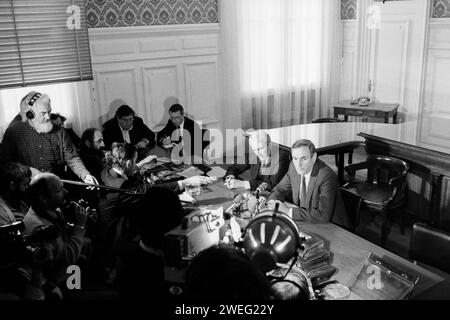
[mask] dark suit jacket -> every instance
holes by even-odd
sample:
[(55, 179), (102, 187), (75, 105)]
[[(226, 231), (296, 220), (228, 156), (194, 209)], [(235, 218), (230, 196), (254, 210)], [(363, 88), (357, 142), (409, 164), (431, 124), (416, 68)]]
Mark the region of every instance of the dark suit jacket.
[(237, 177), (250, 168), (250, 181), (251, 190), (255, 190), (261, 183), (265, 182), (269, 184), (269, 188), (265, 190), (271, 191), (279, 182), (283, 178), (287, 171), (291, 160), (291, 156), (289, 151), (279, 146), (278, 144), (272, 143), (271, 148), (271, 158), (270, 167), (264, 168), (260, 173), (261, 163), (258, 157), (254, 154), (254, 158), (257, 160), (257, 164), (249, 164), (250, 159), (246, 158), (246, 164), (237, 164), (233, 165), (228, 168), (224, 178), (229, 175)]
[[(202, 149), (203, 143), (202, 131), (197, 123), (190, 119), (185, 116), (184, 119), (184, 123), (183, 127), (184, 131), (183, 135), (184, 145), (184, 152), (186, 156), (187, 154), (191, 155), (197, 155), (201, 157), (202, 153)], [(166, 137), (172, 137), (172, 135), (177, 128), (172, 122), (173, 121), (169, 120), (165, 127), (157, 133), (157, 145), (162, 147), (162, 140)], [(187, 137), (187, 132), (191, 138), (188, 141)], [(173, 142), (177, 143), (177, 141), (173, 141)]]
[[(148, 148), (151, 148), (155, 146), (155, 134), (146, 126), (141, 118), (135, 117), (133, 121), (133, 127), (130, 131), (130, 140), (131, 144), (135, 145), (143, 139), (147, 139), (149, 142)], [(104, 141), (106, 148), (110, 149), (113, 142), (124, 143), (122, 132), (119, 126), (118, 119), (114, 117), (103, 124), (103, 133)]]
[[(312, 170), (307, 190), (305, 205), (298, 210), (294, 210), (293, 219), (305, 222), (314, 223), (325, 223), (331, 221), (341, 226), (350, 227), (351, 225), (349, 218), (345, 209), (339, 189), (337, 176), (332, 169), (319, 159), (317, 159)], [(300, 176), (297, 172), (293, 163), (291, 162), (288, 172), (274, 189), (268, 200), (277, 199), (282, 201), (291, 200), (293, 204), (300, 206), (299, 200)]]

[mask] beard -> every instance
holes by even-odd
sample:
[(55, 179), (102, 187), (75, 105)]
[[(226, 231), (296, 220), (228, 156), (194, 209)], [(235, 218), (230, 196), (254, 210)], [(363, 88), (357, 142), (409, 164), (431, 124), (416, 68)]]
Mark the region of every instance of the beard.
[(45, 121), (47, 122), (37, 123), (33, 123), (33, 125), (35, 129), (38, 133), (49, 133), (53, 128), (53, 123), (50, 121)]

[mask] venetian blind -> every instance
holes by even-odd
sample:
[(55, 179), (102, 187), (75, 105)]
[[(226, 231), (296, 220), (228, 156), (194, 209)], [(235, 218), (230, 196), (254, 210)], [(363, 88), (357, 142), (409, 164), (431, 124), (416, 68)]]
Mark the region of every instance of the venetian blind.
[(93, 79), (91, 66), (88, 33), (85, 18), (84, 0), (0, 0), (0, 88), (37, 85), (47, 83), (87, 80)]

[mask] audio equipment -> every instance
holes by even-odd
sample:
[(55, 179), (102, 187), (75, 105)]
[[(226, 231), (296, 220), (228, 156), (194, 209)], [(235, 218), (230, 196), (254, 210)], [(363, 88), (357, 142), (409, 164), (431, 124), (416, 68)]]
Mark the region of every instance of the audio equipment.
[(31, 120), (34, 119), (35, 115), (34, 111), (31, 108), (34, 104), (42, 95), (41, 93), (35, 93), (30, 99), (28, 103), (29, 108), (27, 112), (25, 114), (27, 119)]

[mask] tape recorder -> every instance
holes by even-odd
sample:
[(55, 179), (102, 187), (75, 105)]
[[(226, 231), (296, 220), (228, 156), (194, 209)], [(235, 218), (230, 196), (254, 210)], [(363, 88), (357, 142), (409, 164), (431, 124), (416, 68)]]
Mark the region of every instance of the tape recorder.
[(201, 251), (219, 243), (221, 235), (221, 229), (225, 223), (223, 216), (223, 207), (210, 207), (201, 208), (185, 216), (181, 224), (177, 227), (166, 234), (164, 240), (165, 274), (166, 281), (175, 282), (183, 282), (182, 277), (182, 272), (187, 266), (190, 260)]

